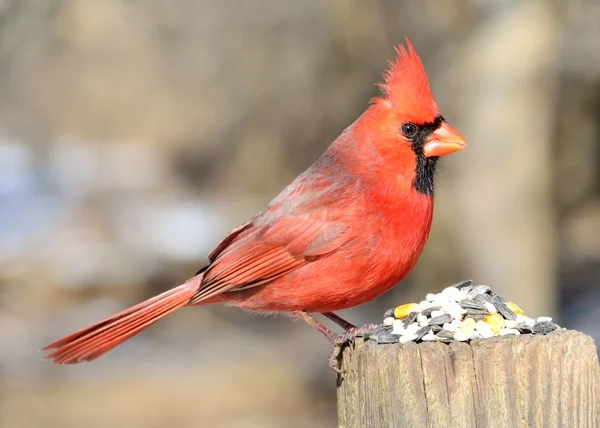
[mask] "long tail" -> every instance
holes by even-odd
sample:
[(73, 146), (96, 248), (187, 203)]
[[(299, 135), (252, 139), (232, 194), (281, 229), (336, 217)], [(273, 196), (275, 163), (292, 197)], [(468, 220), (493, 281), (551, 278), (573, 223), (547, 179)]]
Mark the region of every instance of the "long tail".
[(186, 306), (197, 290), (202, 276), (200, 275), (186, 283), (147, 300), (52, 343), (42, 349), (42, 351), (52, 351), (43, 359), (51, 359), (58, 364), (74, 364), (94, 360), (181, 307)]

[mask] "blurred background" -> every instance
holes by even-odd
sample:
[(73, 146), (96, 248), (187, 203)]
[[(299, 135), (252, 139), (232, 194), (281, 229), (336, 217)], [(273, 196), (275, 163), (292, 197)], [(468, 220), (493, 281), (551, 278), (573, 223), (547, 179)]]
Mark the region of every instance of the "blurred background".
[(291, 180), (311, 164), (366, 107), (396, 46), (407, 34), (421, 56), (443, 115), (467, 138), (469, 149), (444, 159), (437, 179), (435, 220), (431, 237), (419, 264), (402, 285), (368, 305), (341, 313), (354, 323), (378, 322), (385, 309), (438, 291), (456, 281), (471, 278), (518, 302), (530, 316), (552, 315), (561, 325), (600, 337), (600, 3), (593, 0), (482, 1), (284, 1), (111, 0), (1, 0), (0, 9), (0, 427), (280, 427), (335, 427), (335, 379), (326, 362), (331, 346), (311, 327), (284, 317), (260, 317), (232, 308), (185, 309), (94, 363), (64, 368), (40, 361), (38, 347), (187, 279), (204, 264), (206, 255), (225, 234), (258, 211)]

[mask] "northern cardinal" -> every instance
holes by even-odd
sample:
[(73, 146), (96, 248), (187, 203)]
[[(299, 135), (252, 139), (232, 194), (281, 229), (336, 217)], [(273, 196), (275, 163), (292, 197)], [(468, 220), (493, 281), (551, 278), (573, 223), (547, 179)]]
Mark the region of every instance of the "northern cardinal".
[[(372, 100), (366, 111), (336, 139), (319, 159), (272, 200), (266, 209), (225, 237), (208, 257), (209, 263), (185, 283), (48, 345), (42, 350), (51, 350), (45, 357), (59, 364), (70, 364), (94, 360), (156, 322), (183, 307), (221, 303), (259, 312), (286, 312), (301, 318), (317, 329), (336, 345), (328, 362), (339, 373), (337, 358), (343, 342), (348, 340), (359, 330), (332, 312), (369, 302), (400, 282), (414, 266), (422, 251), (429, 234), (432, 220), (435, 166), (439, 157), (464, 149), (467, 145), (461, 135), (444, 120), (432, 95), (422, 62), (407, 38), (406, 45), (396, 48), (397, 56), (379, 85), (382, 94)], [(345, 329), (345, 334), (336, 334), (309, 314), (322, 313)]]

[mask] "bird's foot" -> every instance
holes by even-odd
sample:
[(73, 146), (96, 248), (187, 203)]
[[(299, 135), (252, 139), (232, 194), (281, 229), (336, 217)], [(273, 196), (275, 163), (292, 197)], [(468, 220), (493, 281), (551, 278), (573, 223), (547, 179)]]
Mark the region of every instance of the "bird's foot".
[(336, 335), (330, 338), (334, 346), (333, 350), (329, 357), (328, 361), (331, 368), (338, 374), (342, 374), (343, 372), (340, 367), (340, 356), (342, 353), (344, 346), (349, 345), (353, 346), (357, 337), (362, 337), (381, 327), (381, 324), (368, 324), (363, 326), (350, 328), (344, 333)]

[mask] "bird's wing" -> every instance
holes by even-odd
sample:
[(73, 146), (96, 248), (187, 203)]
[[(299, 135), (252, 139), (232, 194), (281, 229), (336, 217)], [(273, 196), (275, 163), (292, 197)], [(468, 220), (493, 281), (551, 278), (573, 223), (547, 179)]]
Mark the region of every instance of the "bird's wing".
[[(210, 265), (205, 269), (202, 283), (194, 297), (190, 301), (190, 305), (225, 292), (237, 291), (267, 283), (314, 260), (333, 252), (352, 238), (350, 225), (341, 221), (332, 221), (326, 207), (297, 215), (287, 214), (271, 220), (266, 224), (262, 224), (260, 216), (251, 223), (231, 232), (236, 236), (226, 238), (213, 253)], [(267, 211), (262, 215), (270, 215)]]

